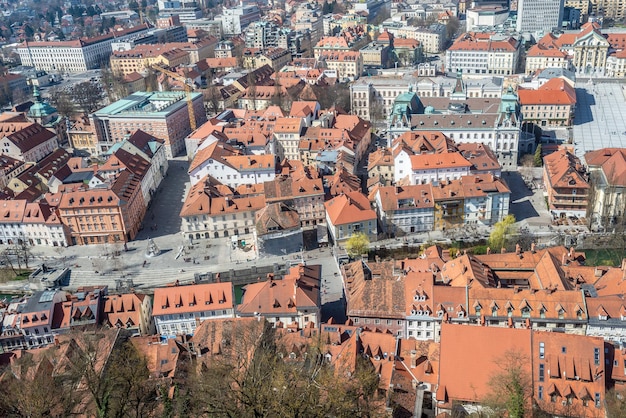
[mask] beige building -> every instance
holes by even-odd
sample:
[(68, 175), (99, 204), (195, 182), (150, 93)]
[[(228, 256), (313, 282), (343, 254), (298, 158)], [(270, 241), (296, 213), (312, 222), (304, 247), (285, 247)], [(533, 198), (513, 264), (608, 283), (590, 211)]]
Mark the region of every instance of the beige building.
[[(566, 7), (571, 7), (576, 9), (580, 11), (581, 19), (587, 20), (585, 18), (589, 14), (592, 9), (592, 2), (589, 0), (565, 0), (564, 5)], [(596, 2), (599, 0), (595, 0)]]
[(526, 55), (525, 74), (531, 74), (537, 70), (542, 70), (548, 68), (560, 68), (569, 69), (571, 66), (571, 58), (567, 52), (561, 50), (556, 42), (558, 38), (550, 32), (541, 39), (533, 46), (529, 50)]
[(256, 212), (266, 206), (265, 198), (261, 196), (223, 196), (215, 195), (207, 184), (207, 177), (195, 184), (189, 191), (180, 214), (182, 221), (181, 229), (184, 236), (190, 239), (204, 239), (233, 236), (253, 233)]
[(553, 78), (535, 90), (529, 89), (518, 89), (518, 95), (521, 108), (521, 112), (525, 121), (534, 123), (543, 127), (547, 126), (551, 127), (570, 126), (573, 122), (574, 113), (576, 102), (576, 94), (574, 88), (567, 82), (560, 78)]
[(603, 72), (605, 69), (609, 46), (609, 43), (601, 33), (598, 25), (593, 23), (586, 23), (578, 33), (561, 35), (558, 40), (562, 50), (566, 51), (573, 56), (573, 65), (578, 73), (582, 73)]
[(285, 159), (294, 160), (299, 160), (299, 148), (300, 135), (305, 125), (303, 118), (283, 118), (277, 118), (274, 127), (274, 136), (276, 143), (274, 154), (281, 160)]
[(626, 3), (622, 0), (591, 0), (591, 4), (592, 10), (596, 15), (601, 14), (606, 18), (610, 18), (616, 20), (623, 19), (626, 15)]
[(609, 56), (606, 61), (606, 67), (605, 74), (609, 77), (617, 78), (621, 78), (626, 77), (626, 50), (623, 50)]
[(320, 61), (324, 61), (328, 69), (337, 71), (337, 78), (340, 80), (357, 80), (363, 73), (363, 59), (359, 51), (343, 51), (339, 52), (325, 53), (320, 55)]
[(98, 151), (98, 142), (97, 137), (89, 119), (83, 116), (76, 120), (70, 122), (70, 128), (68, 131), (69, 144), (73, 149), (86, 151), (92, 155), (97, 155)]
[(264, 183), (264, 194), (267, 203), (284, 203), (295, 209), (299, 215), (301, 227), (305, 229), (310, 229), (324, 222), (325, 217), (324, 198), (325, 194), (321, 178), (315, 176), (298, 161), (286, 161), (282, 167), (282, 173), (273, 180)]
[(110, 59), (111, 68), (114, 73), (120, 75), (127, 75), (135, 72), (139, 73), (144, 71), (152, 66), (157, 64), (172, 68), (181, 65), (190, 63), (190, 53), (179, 48), (166, 45), (138, 45), (131, 49), (126, 51), (114, 51)]
[(360, 50), (364, 66), (368, 67), (381, 68), (387, 68), (389, 61), (388, 53), (389, 51), (389, 47), (383, 44), (372, 42)]
[(268, 65), (277, 72), (283, 67), (291, 62), (291, 55), (290, 51), (280, 48), (269, 48), (264, 50), (260, 50), (252, 48), (247, 48), (243, 54), (243, 66), (247, 69), (255, 69), (263, 67), (264, 65)]
[(411, 26), (405, 26), (398, 28), (389, 28), (388, 31), (393, 34), (395, 38), (402, 38), (415, 39), (419, 41), (423, 47), (423, 51), (429, 53), (440, 53), (444, 48), (446, 37), (445, 25), (434, 25), (430, 28), (419, 28)]

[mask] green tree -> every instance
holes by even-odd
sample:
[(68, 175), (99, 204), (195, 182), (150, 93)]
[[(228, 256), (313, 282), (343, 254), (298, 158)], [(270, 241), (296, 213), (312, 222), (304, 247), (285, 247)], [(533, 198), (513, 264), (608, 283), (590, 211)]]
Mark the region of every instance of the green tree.
[(540, 143), (537, 147), (537, 148), (534, 155), (534, 163), (535, 167), (540, 167), (543, 165), (542, 154), (542, 146)]
[(345, 245), (346, 250), (348, 254), (352, 257), (359, 256), (368, 252), (369, 248), (370, 241), (368, 237), (365, 233), (358, 232), (352, 235), (347, 241)]
[(514, 215), (509, 214), (501, 221), (495, 224), (490, 235), (489, 242), (490, 247), (496, 251), (502, 248), (505, 248), (508, 242), (508, 238), (512, 231), (516, 220)]

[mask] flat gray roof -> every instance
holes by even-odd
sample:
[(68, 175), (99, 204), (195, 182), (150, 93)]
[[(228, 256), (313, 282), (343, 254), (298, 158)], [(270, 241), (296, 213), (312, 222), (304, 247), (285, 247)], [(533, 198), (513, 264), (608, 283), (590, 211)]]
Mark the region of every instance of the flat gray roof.
[(593, 84), (586, 82), (576, 83), (576, 92), (577, 100), (573, 132), (576, 155), (582, 159), (586, 152), (608, 147), (621, 147), (626, 148), (626, 85), (615, 83), (603, 83)]

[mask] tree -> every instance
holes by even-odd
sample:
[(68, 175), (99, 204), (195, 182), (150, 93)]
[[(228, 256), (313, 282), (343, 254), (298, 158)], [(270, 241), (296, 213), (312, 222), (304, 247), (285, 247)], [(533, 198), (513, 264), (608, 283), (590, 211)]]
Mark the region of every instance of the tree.
[(451, 16), (448, 21), (446, 25), (446, 30), (447, 38), (449, 39), (453, 39), (457, 33), (460, 27), (460, 22), (458, 18), (454, 16)]
[(51, 90), (50, 101), (51, 105), (57, 109), (57, 113), (63, 117), (70, 117), (75, 111), (75, 106), (69, 93), (65, 91), (56, 88)]
[(531, 375), (529, 369), (530, 360), (524, 355), (516, 351), (507, 351), (503, 356), (494, 360), (499, 370), (491, 376), (489, 383), (491, 392), (484, 401), (485, 405), (494, 412), (496, 416), (507, 416), (510, 418), (523, 418), (530, 415), (532, 407), (533, 384)]
[(0, 382), (0, 415), (4, 416), (29, 418), (40, 417), (57, 417), (70, 416), (79, 399), (74, 389), (75, 384), (66, 373), (55, 373), (53, 363), (46, 356), (38, 362), (35, 361), (32, 354), (25, 352), (19, 359), (3, 373)]
[(100, 103), (104, 98), (102, 90), (96, 83), (89, 81), (85, 82), (79, 83), (72, 88), (70, 95), (71, 98), (78, 106), (82, 110), (86, 113), (92, 113), (100, 107)]
[(352, 257), (359, 256), (368, 252), (369, 248), (370, 241), (367, 235), (361, 232), (357, 232), (350, 237), (347, 241), (345, 245), (346, 250), (348, 254)]
[(369, 361), (359, 356), (356, 361), (356, 367), (351, 376), (345, 376), (342, 370), (335, 370), (324, 358), (319, 340), (313, 342), (301, 350), (307, 357), (300, 355), (295, 359), (289, 358), (294, 343), (283, 343), (269, 324), (253, 321), (247, 324), (225, 327), (222, 336), (221, 353), (205, 356), (200, 367), (188, 378), (188, 382), (175, 397), (177, 414), (198, 417), (304, 417), (319, 418), (331, 416), (346, 417), (370, 417), (373, 409), (372, 400), (378, 387), (378, 375)]
[(217, 114), (220, 109), (219, 103), (221, 98), (220, 88), (217, 86), (210, 86), (203, 91), (204, 99), (205, 104), (211, 113)]
[(615, 418), (622, 417), (626, 416), (626, 397), (619, 393), (613, 388), (608, 391), (605, 398), (606, 406), (606, 412), (608, 418)]
[(495, 224), (490, 235), (489, 242), (490, 247), (496, 251), (501, 248), (506, 248), (508, 241), (508, 237), (511, 233), (516, 220), (514, 215), (510, 214), (503, 219)]
[(375, 128), (380, 124), (385, 122), (384, 109), (383, 103), (377, 99), (375, 93), (371, 92), (369, 101), (370, 105), (370, 120)]
[(542, 154), (542, 146), (543, 145), (539, 144), (536, 149), (534, 156), (534, 163), (535, 167), (540, 167), (543, 165)]

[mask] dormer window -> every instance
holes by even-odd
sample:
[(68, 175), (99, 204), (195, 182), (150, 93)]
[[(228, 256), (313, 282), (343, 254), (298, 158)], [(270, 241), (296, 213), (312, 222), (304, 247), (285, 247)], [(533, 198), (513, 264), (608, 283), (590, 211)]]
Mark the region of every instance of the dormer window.
[(558, 319), (564, 319), (564, 315), (565, 313), (564, 308), (563, 310), (562, 308), (558, 310)]
[(482, 309), (480, 305), (479, 305), (475, 307), (475, 312), (477, 316), (480, 316), (481, 315), (481, 311)]
[(419, 295), (415, 294), (417, 295), (414, 295), (414, 301), (419, 301), (420, 298)]
[(539, 312), (540, 314), (540, 318), (545, 318), (546, 316), (546, 309), (542, 307)]
[(512, 317), (513, 315), (513, 309), (514, 308), (511, 307), (507, 308), (507, 315), (508, 317)]
[(492, 310), (492, 316), (494, 317), (498, 316), (498, 309), (497, 307), (493, 307)]
[(601, 320), (607, 320), (608, 318), (608, 316), (603, 314), (599, 314), (601, 315), (598, 315), (598, 319)]
[(438, 312), (437, 310), (437, 316), (441, 318), (442, 317), (443, 317), (444, 312), (443, 310), (439, 310)]
[(530, 318), (530, 308), (526, 307), (525, 307), (521, 309), (522, 317), (523, 318)]
[(463, 318), (464, 317), (464, 313), (463, 311), (459, 311), (457, 315), (458, 315), (459, 318)]

